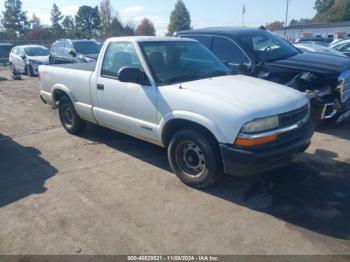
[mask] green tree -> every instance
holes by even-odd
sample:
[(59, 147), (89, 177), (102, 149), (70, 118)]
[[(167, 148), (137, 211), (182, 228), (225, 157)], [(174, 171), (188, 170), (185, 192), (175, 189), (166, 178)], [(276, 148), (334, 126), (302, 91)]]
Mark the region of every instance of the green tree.
[(183, 1), (182, 0), (178, 0), (173, 11), (171, 13), (170, 18), (170, 22), (168, 26), (168, 31), (167, 35), (171, 36), (176, 32), (182, 31), (185, 30), (190, 30), (191, 28), (191, 19), (190, 14)]
[(156, 32), (155, 28), (153, 24), (149, 19), (146, 18), (142, 20), (142, 21), (137, 27), (135, 31), (135, 34), (139, 36), (155, 36)]
[(328, 1), (325, 0), (321, 1), (317, 1), (315, 7), (318, 12), (312, 21), (317, 22), (334, 22), (349, 21), (350, 19), (350, 1), (348, 0), (340, 0)]
[(68, 38), (74, 38), (75, 36), (75, 27), (74, 18), (71, 16), (65, 16), (65, 17), (62, 22), (63, 30), (64, 28), (65, 36)]
[(279, 30), (284, 28), (284, 22), (276, 21), (268, 24), (266, 24), (266, 28), (271, 31)]
[(123, 30), (122, 35), (123, 36), (134, 36), (135, 34), (134, 28), (130, 27), (130, 25), (126, 25)]
[(22, 11), (22, 4), (21, 0), (5, 0), (5, 10), (6, 11), (2, 12), (2, 17), (1, 22), (5, 31), (5, 35), (9, 38), (13, 39), (17, 37), (23, 38), (28, 30), (29, 30), (29, 24), (26, 12)]
[(122, 24), (119, 20), (117, 16), (113, 18), (111, 22), (111, 26), (109, 32), (108, 31), (109, 36), (113, 37), (114, 36), (119, 36), (123, 35), (123, 32), (124, 28)]
[(334, 5), (335, 1), (336, 0), (316, 0), (315, 5), (315, 9), (316, 9), (318, 13), (322, 13), (327, 11)]
[(41, 22), (39, 18), (38, 18), (34, 13), (29, 21), (30, 27), (32, 29), (37, 28), (41, 28)]
[(90, 39), (97, 36), (97, 32), (100, 28), (101, 22), (98, 9), (98, 6), (94, 7), (95, 8), (88, 6), (81, 6), (78, 11), (77, 15), (76, 16), (76, 27), (78, 31), (80, 31), (83, 36), (89, 39)]
[(63, 18), (63, 16), (57, 5), (54, 3), (52, 7), (51, 14), (51, 16), (52, 28), (51, 28), (53, 36), (56, 38), (59, 38), (63, 36), (64, 32), (60, 23)]
[(111, 30), (111, 26), (113, 17), (112, 12), (113, 14), (113, 9), (111, 5), (110, 0), (102, 0), (100, 4), (100, 10), (101, 24), (102, 34), (106, 36), (108, 36), (108, 32)]
[(298, 25), (299, 21), (298, 23), (298, 20), (294, 19), (293, 18), (290, 22), (289, 26), (293, 26)]

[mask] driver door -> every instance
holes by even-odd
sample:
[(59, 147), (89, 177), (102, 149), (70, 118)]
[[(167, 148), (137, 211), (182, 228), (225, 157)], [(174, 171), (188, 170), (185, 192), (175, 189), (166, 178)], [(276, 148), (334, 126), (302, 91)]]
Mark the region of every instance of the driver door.
[(111, 43), (107, 49), (105, 55), (99, 76), (97, 78), (96, 89), (97, 105), (94, 110), (98, 122), (105, 126), (124, 133), (144, 138), (151, 141), (156, 140), (156, 86), (151, 85), (143, 85), (132, 83), (125, 83), (118, 80), (118, 71), (124, 67), (138, 67), (144, 71), (136, 53), (135, 48), (132, 43), (126, 42), (118, 42), (116, 43)]

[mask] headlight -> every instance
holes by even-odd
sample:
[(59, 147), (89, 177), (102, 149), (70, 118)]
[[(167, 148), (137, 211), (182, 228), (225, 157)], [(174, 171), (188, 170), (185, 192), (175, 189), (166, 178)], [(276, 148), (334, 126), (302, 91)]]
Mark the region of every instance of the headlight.
[(40, 61), (32, 60), (30, 60), (30, 63), (33, 64), (39, 65), (42, 63)]
[(244, 133), (257, 133), (274, 129), (278, 127), (279, 127), (279, 116), (271, 116), (273, 117), (269, 117), (255, 120), (248, 123), (244, 125), (241, 132)]

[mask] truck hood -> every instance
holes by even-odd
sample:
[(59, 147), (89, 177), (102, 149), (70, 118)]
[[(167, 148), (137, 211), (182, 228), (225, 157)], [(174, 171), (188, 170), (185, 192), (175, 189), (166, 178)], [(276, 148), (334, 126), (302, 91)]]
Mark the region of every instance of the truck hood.
[(193, 92), (193, 96), (197, 95), (196, 99), (200, 99), (200, 95), (210, 96), (214, 106), (222, 103), (228, 103), (245, 112), (252, 115), (262, 117), (288, 112), (302, 107), (308, 102), (308, 98), (305, 95), (294, 89), (267, 81), (242, 75), (231, 75), (189, 82), (182, 84), (183, 90), (187, 90)]
[(269, 66), (273, 66), (297, 70), (329, 75), (330, 74), (339, 76), (342, 72), (350, 70), (350, 59), (346, 57), (334, 56), (325, 54), (315, 53), (302, 53), (295, 56), (286, 59), (280, 60), (275, 61), (267, 63)]

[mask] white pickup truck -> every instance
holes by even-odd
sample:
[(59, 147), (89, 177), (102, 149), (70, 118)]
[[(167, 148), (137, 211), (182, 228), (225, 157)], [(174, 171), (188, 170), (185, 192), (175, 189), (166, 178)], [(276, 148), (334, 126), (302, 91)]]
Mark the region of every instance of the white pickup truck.
[(294, 157), (308, 148), (314, 131), (314, 125), (310, 119), (308, 98), (297, 91), (281, 85), (241, 75), (230, 75), (229, 70), (207, 49), (199, 43), (193, 40), (174, 38), (143, 37), (113, 38), (106, 41), (96, 64), (79, 64), (59, 66), (39, 66), (42, 89), (40, 97), (44, 102), (58, 108), (60, 119), (65, 129), (72, 134), (77, 134), (83, 130), (88, 121), (150, 142), (167, 148), (169, 161), (173, 171), (185, 184), (198, 188), (203, 188), (214, 184), (223, 173), (240, 176), (257, 174), (286, 164)]

